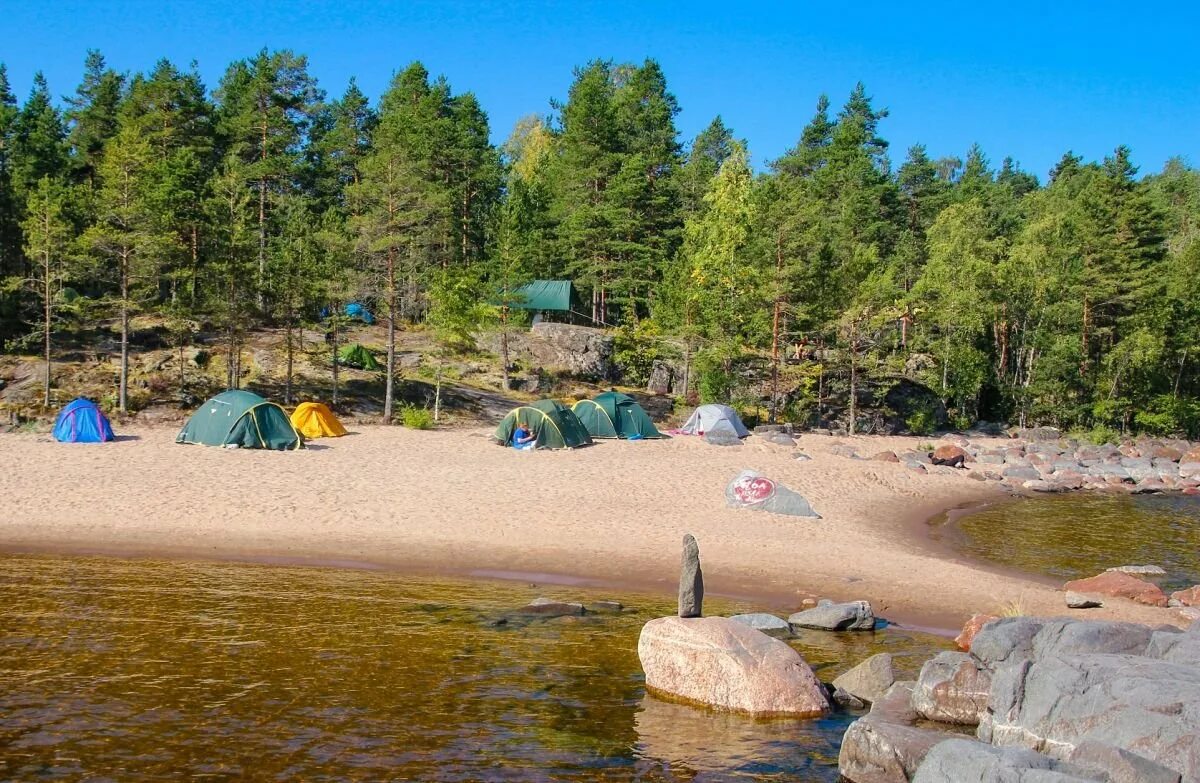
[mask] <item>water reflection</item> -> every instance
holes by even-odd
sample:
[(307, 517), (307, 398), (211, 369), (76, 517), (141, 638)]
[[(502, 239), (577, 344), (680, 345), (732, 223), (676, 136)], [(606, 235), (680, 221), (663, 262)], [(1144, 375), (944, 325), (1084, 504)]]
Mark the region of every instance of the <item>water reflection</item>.
[(1057, 496), (1042, 496), (995, 505), (965, 516), (953, 524), (939, 524), (935, 532), (970, 556), (1064, 580), (1091, 576), (1109, 567), (1131, 564), (1152, 564), (1164, 567), (1168, 576), (1159, 582), (1167, 591), (1181, 589), (1200, 582), (1200, 497), (1175, 494), (1120, 496), (1090, 493)]
[[(157, 780), (184, 776), (212, 780), (350, 780), (413, 779), (429, 781), (768, 780), (833, 781), (838, 741), (850, 715), (812, 722), (758, 722), (645, 699), (636, 652), (637, 634), (646, 619), (673, 611), (674, 603), (656, 597), (592, 595), (577, 588), (537, 589), (517, 584), (416, 579), (369, 571), (110, 559), (0, 556), (0, 779)], [(910, 672), (943, 641), (917, 635), (890, 632), (877, 634), (815, 634), (796, 643), (826, 680), (880, 648), (897, 651)], [(569, 599), (617, 598), (636, 611), (492, 627), (491, 621), (538, 595)], [(754, 608), (715, 600), (705, 607), (726, 613)]]

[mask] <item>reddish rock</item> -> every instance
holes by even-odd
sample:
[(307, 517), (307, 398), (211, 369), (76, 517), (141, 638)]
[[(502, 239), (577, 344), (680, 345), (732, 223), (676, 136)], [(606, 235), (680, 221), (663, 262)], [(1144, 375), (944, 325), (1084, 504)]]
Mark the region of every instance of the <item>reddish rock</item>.
[(1200, 446), (1198, 446), (1193, 448), (1181, 457), (1179, 461), (1182, 463), (1200, 463)]
[(1155, 585), (1133, 576), (1119, 572), (1106, 572), (1094, 577), (1070, 581), (1063, 586), (1066, 591), (1126, 598), (1146, 605), (1162, 607), (1167, 606), (1167, 598), (1163, 591)]
[(964, 651), (969, 651), (973, 639), (983, 626), (990, 622), (1000, 618), (992, 614), (975, 614), (967, 621), (959, 635), (955, 639), (957, 646)]
[(933, 454), (933, 458), (941, 460), (952, 460), (958, 458), (966, 459), (967, 455), (965, 451), (957, 445), (943, 444), (934, 449)]
[(1200, 488), (1194, 487), (1187, 487), (1182, 490), (1182, 494), (1189, 495), (1200, 495)]
[(1170, 598), (1177, 600), (1185, 606), (1194, 607), (1200, 607), (1200, 584), (1193, 587), (1173, 593)]
[(1150, 456), (1154, 458), (1163, 459), (1167, 459), (1174, 462), (1179, 462), (1184, 454), (1179, 449), (1168, 446), (1162, 446), (1152, 450)]
[(897, 463), (900, 461), (898, 456), (892, 451), (882, 451), (871, 456), (870, 459), (875, 461), (879, 461)]

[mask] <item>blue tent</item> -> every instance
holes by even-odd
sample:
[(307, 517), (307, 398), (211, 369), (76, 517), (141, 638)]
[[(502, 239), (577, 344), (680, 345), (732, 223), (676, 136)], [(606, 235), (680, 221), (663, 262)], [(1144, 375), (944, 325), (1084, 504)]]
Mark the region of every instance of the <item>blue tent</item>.
[(110, 423), (93, 401), (80, 397), (67, 404), (60, 412), (56, 420), (53, 432), (55, 439), (61, 442), (95, 443), (115, 440)]
[(345, 316), (359, 319), (367, 325), (372, 325), (375, 321), (374, 317), (366, 307), (359, 303), (353, 302), (345, 305)]

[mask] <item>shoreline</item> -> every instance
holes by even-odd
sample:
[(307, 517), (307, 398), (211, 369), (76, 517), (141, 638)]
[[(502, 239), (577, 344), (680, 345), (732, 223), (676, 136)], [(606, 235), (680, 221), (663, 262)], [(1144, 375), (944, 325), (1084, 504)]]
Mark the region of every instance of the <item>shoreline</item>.
[[(878, 615), (914, 630), (957, 631), (968, 616), (1018, 601), (1029, 614), (1066, 614), (1060, 589), (1046, 580), (967, 559), (930, 535), (930, 520), (1012, 496), (1003, 489), (955, 475), (921, 475), (895, 463), (848, 459), (828, 452), (841, 441), (867, 452), (910, 447), (911, 438), (800, 436), (799, 446), (812, 460), (796, 462), (792, 450), (750, 438), (743, 447), (716, 447), (688, 438), (636, 443), (610, 442), (571, 452), (519, 454), (487, 442), (485, 431), (358, 427), (357, 437), (320, 441), (320, 448), (287, 454), (177, 446), (170, 428), (131, 429), (126, 440), (103, 446), (69, 446), (28, 435), (0, 435), (0, 464), (12, 466), (0, 483), (10, 513), (0, 519), (0, 552), (201, 559), (265, 564), (383, 569), (407, 574), (506, 579), (666, 594), (675, 592), (681, 534), (697, 535), (709, 595), (757, 603), (780, 612), (796, 611), (807, 597), (871, 601)], [(724, 484), (744, 466), (757, 469), (807, 496), (824, 519), (810, 520), (725, 508)], [(1160, 623), (1177, 621), (1172, 613), (1115, 600), (1087, 617)]]

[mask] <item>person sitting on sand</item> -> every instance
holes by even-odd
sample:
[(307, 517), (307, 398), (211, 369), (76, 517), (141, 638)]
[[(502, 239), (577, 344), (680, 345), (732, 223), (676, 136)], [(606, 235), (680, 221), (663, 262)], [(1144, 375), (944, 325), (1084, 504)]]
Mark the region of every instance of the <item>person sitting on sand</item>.
[(515, 449), (522, 450), (532, 450), (536, 444), (536, 435), (523, 423), (518, 423), (512, 438), (512, 444)]

